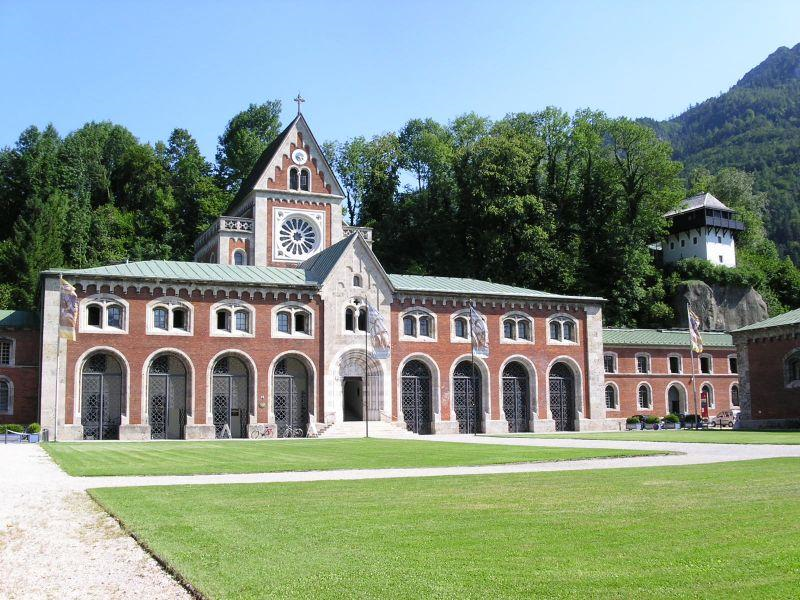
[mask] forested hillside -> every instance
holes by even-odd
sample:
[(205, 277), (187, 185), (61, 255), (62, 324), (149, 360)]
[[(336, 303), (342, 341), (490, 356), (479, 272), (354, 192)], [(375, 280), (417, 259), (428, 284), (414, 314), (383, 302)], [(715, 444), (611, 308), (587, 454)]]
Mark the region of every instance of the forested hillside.
[[(788, 143), (796, 124), (796, 105), (785, 101), (794, 83), (772, 84), (790, 78), (796, 54), (785, 57), (744, 78), (733, 95), (706, 102), (673, 121), (649, 125), (584, 109), (571, 116), (552, 106), (539, 112), (510, 114), (496, 122), (470, 112), (443, 124), (430, 119), (412, 119), (396, 132), (325, 143), (325, 150), (347, 193), (343, 208), (347, 222), (375, 228), (375, 250), (389, 272), (467, 276), (560, 293), (606, 297), (605, 323), (632, 326), (669, 326), (676, 321), (668, 299), (681, 280), (696, 278), (712, 283), (752, 285), (765, 297), (773, 314), (800, 305), (800, 272), (767, 235), (763, 219), (788, 251), (797, 243), (797, 183), (787, 174), (797, 167), (799, 143)], [(279, 101), (249, 106), (223, 126), (213, 164), (202, 156), (190, 132), (177, 127), (166, 141), (145, 145), (121, 124), (91, 122), (63, 137), (52, 126), (27, 128), (13, 146), (0, 152), (0, 308), (37, 308), (39, 271), (52, 268), (79, 267), (142, 259), (191, 259), (194, 240), (226, 207), (257, 158), (281, 130)], [(669, 271), (658, 267), (648, 246), (663, 238), (667, 224), (662, 215), (688, 194), (708, 190), (740, 213), (749, 230), (738, 240), (739, 269), (724, 269), (702, 261), (688, 261)], [(750, 127), (734, 119), (711, 117), (713, 102), (731, 103), (730, 115), (738, 114), (749, 93), (762, 98), (766, 83), (777, 90), (774, 101), (746, 118), (762, 126)], [(717, 129), (702, 129), (699, 115), (705, 115)], [(750, 152), (741, 152), (735, 140), (749, 139)], [(751, 174), (728, 165), (747, 167), (756, 163), (762, 167)], [(764, 191), (764, 187), (782, 185), (783, 196)], [(755, 143), (758, 137), (771, 141), (763, 147)], [(676, 156), (687, 156), (686, 169)], [(658, 135), (674, 139), (675, 148)], [(772, 124), (782, 114), (781, 128)], [(752, 163), (737, 162), (745, 155)]]
[(655, 129), (661, 137), (671, 143), (675, 151), (674, 157), (684, 163), (687, 174), (699, 166), (713, 172), (725, 167), (735, 167), (755, 175), (755, 188), (766, 194), (766, 222), (768, 233), (784, 254), (791, 256), (796, 264), (800, 263), (800, 43), (792, 48), (781, 47), (748, 73), (727, 92), (692, 107), (681, 115), (660, 123), (647, 118), (641, 120)]

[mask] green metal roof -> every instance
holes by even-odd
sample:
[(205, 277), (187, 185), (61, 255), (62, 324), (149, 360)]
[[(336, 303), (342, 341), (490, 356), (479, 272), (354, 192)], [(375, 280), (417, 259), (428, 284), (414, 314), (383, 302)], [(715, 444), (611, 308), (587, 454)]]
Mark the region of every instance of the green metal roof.
[(152, 260), (117, 264), (84, 269), (58, 270), (45, 271), (46, 275), (62, 273), (65, 277), (74, 276), (93, 276), (113, 278), (171, 281), (184, 281), (269, 286), (292, 286), (313, 287), (314, 283), (306, 280), (306, 274), (303, 269), (251, 266), (241, 266), (188, 262)]
[(435, 293), (523, 298), (552, 300), (583, 301), (603, 301), (602, 298), (571, 296), (567, 296), (473, 279), (415, 275), (389, 274), (388, 276), (394, 288), (399, 292)]
[[(633, 329), (619, 329), (609, 328), (603, 330), (603, 341), (605, 346), (653, 346), (686, 347), (690, 346), (690, 338), (688, 330)], [(705, 348), (722, 348), (734, 346), (731, 334), (719, 332), (701, 332)]]
[(0, 329), (38, 329), (39, 325), (39, 318), (37, 314), (32, 312), (20, 310), (0, 310)]
[(309, 258), (300, 265), (305, 271), (307, 280), (322, 283), (327, 277), (347, 248), (356, 239), (357, 235), (350, 235), (320, 252)]
[(800, 324), (800, 309), (796, 309), (756, 323), (754, 323), (737, 329), (733, 332), (738, 332), (761, 329), (784, 326), (796, 325)]

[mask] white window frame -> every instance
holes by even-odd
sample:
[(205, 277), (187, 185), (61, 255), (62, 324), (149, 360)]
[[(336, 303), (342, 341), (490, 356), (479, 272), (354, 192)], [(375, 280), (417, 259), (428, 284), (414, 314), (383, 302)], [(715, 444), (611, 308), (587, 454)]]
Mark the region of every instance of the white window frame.
[[(341, 312), (342, 324), (342, 328), (341, 330), (344, 335), (358, 335), (362, 336), (365, 334), (365, 330), (360, 329), (358, 325), (359, 317), (359, 313), (362, 309), (367, 311), (366, 321), (368, 326), (369, 313), (365, 303), (359, 300), (358, 304), (354, 303), (358, 298), (351, 298), (342, 308)], [(354, 312), (354, 329), (349, 331), (346, 327), (346, 315), (347, 309), (352, 309)]]
[[(734, 375), (738, 375), (738, 366), (739, 368), (738, 354), (732, 353), (727, 356), (727, 363), (728, 373)], [(731, 359), (735, 359), (737, 367), (737, 371), (735, 373), (731, 368)]]
[[(667, 357), (667, 373), (675, 375), (682, 374), (684, 373), (683, 366), (683, 358), (681, 354), (677, 353), (670, 353)], [(674, 373), (672, 371), (670, 362), (671, 358), (678, 358), (678, 371)]]
[[(233, 251), (232, 256), (232, 265), (237, 266), (244, 266), (248, 265), (248, 260), (247, 253), (243, 248), (238, 248)], [(241, 265), (236, 265), (236, 259), (237, 255), (243, 256), (243, 261)]]
[[(272, 256), (274, 261), (300, 263), (324, 249), (326, 242), (326, 216), (324, 211), (303, 209), (291, 207), (275, 206), (272, 211), (273, 252)], [(318, 238), (315, 245), (308, 253), (298, 256), (290, 256), (286, 255), (280, 243), (280, 237), (279, 233), (284, 222), (293, 217), (300, 218), (312, 224)]]
[[(712, 355), (708, 353), (703, 353), (698, 356), (698, 374), (703, 374), (705, 375), (714, 374), (714, 361)], [(702, 359), (707, 357), (709, 366), (709, 370), (710, 371), (706, 372), (702, 370)]]
[[(189, 336), (193, 336), (194, 316), (194, 312), (193, 305), (175, 296), (165, 296), (152, 301), (147, 304), (146, 333), (150, 335)], [(175, 328), (173, 324), (173, 312), (177, 309), (182, 309), (186, 311), (188, 323), (186, 329)], [(167, 329), (155, 328), (154, 312), (156, 308), (162, 308), (168, 311), (167, 322)]]
[[(606, 381), (604, 388), (604, 401), (606, 400), (605, 396), (605, 392), (608, 387), (611, 387), (614, 391), (614, 400), (615, 400), (613, 408), (609, 408), (606, 402), (606, 410), (616, 411), (620, 411), (620, 398), (619, 389), (616, 383)], [(637, 395), (638, 397), (638, 390)]]
[[(313, 339), (315, 336), (315, 323), (316, 325), (315, 313), (308, 305), (301, 302), (285, 302), (273, 307), (271, 313), (271, 332), (273, 338)], [(295, 314), (299, 312), (307, 314), (309, 333), (303, 332), (299, 332), (295, 330)], [(282, 312), (290, 313), (289, 332), (283, 332), (278, 329), (278, 314)]]
[[(565, 313), (558, 313), (547, 318), (546, 329), (547, 343), (554, 345), (579, 345), (580, 336), (579, 321), (574, 317)], [(563, 326), (565, 321), (570, 321), (573, 325), (575, 340), (570, 340), (564, 339)], [(559, 322), (559, 338), (554, 340), (551, 336), (551, 323)]]
[(9, 395), (8, 402), (8, 407), (6, 411), (0, 411), (0, 414), (9, 416), (14, 414), (14, 384), (12, 379), (4, 376), (0, 376), (0, 381), (4, 382), (8, 384), (8, 391)]
[[(128, 334), (130, 312), (129, 307), (129, 303), (125, 300), (113, 294), (104, 293), (100, 293), (81, 299), (79, 306), (78, 331), (81, 333)], [(108, 307), (115, 304), (122, 308), (122, 328), (115, 328), (107, 325), (107, 313)], [(88, 307), (94, 304), (99, 305), (101, 310), (100, 326), (88, 325)]]
[[(469, 309), (463, 309), (450, 314), (450, 333), (451, 343), (462, 344), (471, 344), (472, 337), (470, 315)], [(455, 334), (455, 320), (460, 317), (465, 318), (466, 320), (466, 333), (468, 335), (464, 338), (457, 337)], [(485, 315), (481, 315), (487, 330), (487, 339), (489, 334), (489, 328), (487, 319)]]
[(783, 359), (783, 368), (784, 386), (785, 388), (794, 389), (800, 388), (800, 379), (793, 379), (790, 366), (794, 361), (800, 361), (800, 348), (795, 348), (786, 354)]
[[(520, 312), (514, 311), (502, 315), (499, 320), (499, 342), (502, 344), (531, 344), (535, 343), (534, 320), (530, 315)], [(520, 322), (527, 322), (531, 339), (520, 339), (518, 336)], [(508, 320), (514, 320), (514, 338), (505, 338), (505, 322)]]
[[(603, 356), (603, 369), (605, 374), (615, 374), (619, 373), (619, 369), (618, 354), (614, 352), (606, 351)], [(612, 360), (612, 371), (605, 371), (605, 358), (609, 356)]]
[(9, 347), (9, 363), (4, 363), (0, 362), (0, 367), (13, 367), (15, 364), (16, 344), (16, 340), (17, 339), (5, 336), (1, 336), (0, 339), (0, 344), (8, 343)]
[[(634, 373), (639, 374), (653, 374), (652, 359), (651, 354), (644, 352), (640, 352), (635, 354)], [(640, 356), (646, 358), (647, 364), (647, 371), (639, 371), (639, 360)]]
[[(412, 307), (404, 310), (398, 316), (400, 339), (402, 341), (406, 341), (421, 342), (425, 343), (430, 342), (436, 342), (438, 338), (438, 322), (435, 314), (425, 309), (418, 307)], [(430, 331), (428, 336), (421, 335), (420, 330), (420, 323), (421, 317), (427, 317), (430, 321)], [(406, 335), (404, 324), (405, 318), (412, 318), (414, 321), (415, 331), (414, 335)]]
[[(642, 381), (637, 384), (636, 389), (636, 403), (638, 410), (649, 411), (654, 410), (654, 401), (652, 388), (649, 383)], [(640, 392), (641, 387), (645, 387), (648, 391), (649, 407), (643, 407), (641, 403)]]
[[(209, 325), (209, 335), (212, 337), (243, 337), (250, 338), (255, 337), (256, 327), (255, 310), (253, 306), (238, 299), (228, 299), (216, 303), (211, 307)], [(250, 331), (246, 332), (237, 330), (235, 326), (235, 312), (243, 309), (249, 312), (248, 324)], [(226, 310), (229, 314), (230, 331), (224, 330), (217, 329), (217, 313), (221, 310)]]

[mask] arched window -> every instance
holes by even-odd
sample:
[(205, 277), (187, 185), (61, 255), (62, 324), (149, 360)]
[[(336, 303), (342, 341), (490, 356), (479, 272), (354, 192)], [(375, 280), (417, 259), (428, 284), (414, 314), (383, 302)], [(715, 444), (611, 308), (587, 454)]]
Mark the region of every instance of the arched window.
[(255, 316), (253, 307), (237, 299), (233, 299), (217, 303), (212, 308), (211, 313), (212, 317), (211, 330), (211, 336), (245, 336), (250, 337), (255, 334)]
[(358, 329), (361, 331), (367, 331), (367, 310), (365, 307), (361, 307), (358, 312), (358, 317), (357, 321), (358, 325)]
[(13, 414), (13, 389), (10, 381), (4, 378), (0, 378), (0, 414), (9, 415)]
[(14, 364), (14, 358), (13, 354), (14, 346), (13, 340), (0, 338), (0, 366), (9, 366)]
[(800, 387), (800, 349), (798, 349), (789, 354), (785, 361), (784, 369), (785, 373), (785, 385), (788, 387)]
[(467, 319), (463, 317), (457, 317), (454, 321), (454, 334), (456, 338), (460, 338), (465, 339), (468, 337), (468, 328)]
[(639, 409), (646, 410), (652, 409), (652, 400), (650, 391), (649, 387), (644, 384), (640, 384), (638, 391), (638, 405)]
[(715, 408), (715, 400), (713, 387), (709, 384), (704, 384), (701, 389), (701, 398), (704, 398), (707, 403), (707, 407), (711, 409)]
[(549, 324), (549, 336), (551, 342), (577, 342), (577, 326), (575, 320), (568, 316), (551, 317)]
[(277, 337), (296, 336), (311, 336), (313, 332), (312, 317), (312, 312), (302, 304), (291, 303), (277, 307), (275, 314), (273, 329), (273, 335)]
[(233, 254), (234, 264), (237, 265), (246, 265), (246, 256), (245, 251), (241, 249), (236, 249)]
[(111, 294), (97, 294), (82, 301), (79, 311), (80, 332), (126, 333), (128, 325), (127, 302)]
[(518, 313), (504, 316), (502, 320), (503, 325), (501, 342), (527, 342), (532, 341), (532, 321), (527, 315)]
[(191, 334), (192, 308), (190, 304), (176, 297), (169, 296), (157, 299), (148, 304), (149, 315), (147, 321), (147, 334), (155, 334), (185, 335)]
[(289, 172), (289, 188), (293, 190), (299, 190), (299, 174), (297, 168), (292, 167)]
[(300, 172), (300, 189), (303, 191), (310, 191), (310, 173), (308, 169), (302, 169)]
[(731, 405), (735, 407), (740, 407), (739, 394), (739, 386), (735, 384), (731, 386)]
[(357, 274), (353, 276), (353, 286), (356, 287), (361, 287), (362, 285), (362, 280), (360, 275)]
[(403, 336), (417, 339), (428, 340), (433, 340), (435, 337), (435, 323), (433, 315), (422, 309), (416, 309), (406, 312), (402, 317), (402, 326)]
[(348, 307), (345, 312), (345, 328), (347, 331), (354, 332), (355, 330), (355, 309)]
[(609, 384), (605, 386), (605, 394), (606, 408), (610, 410), (615, 410), (618, 408), (617, 401), (617, 397), (616, 390), (613, 385)]

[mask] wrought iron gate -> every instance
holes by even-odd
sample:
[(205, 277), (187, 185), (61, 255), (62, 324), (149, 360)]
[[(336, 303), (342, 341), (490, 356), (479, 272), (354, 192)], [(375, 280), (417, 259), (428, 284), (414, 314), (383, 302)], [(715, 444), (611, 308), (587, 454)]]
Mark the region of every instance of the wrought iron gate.
[(119, 434), (122, 388), (121, 390), (122, 378), (121, 372), (108, 372), (109, 365), (108, 357), (103, 354), (96, 354), (88, 359), (83, 369), (82, 379), (81, 402), (81, 423), (83, 427), (83, 438), (89, 440), (117, 439)]
[[(152, 439), (165, 439), (172, 437), (183, 438), (186, 420), (186, 373), (170, 373), (170, 358), (165, 355), (157, 357), (152, 361), (149, 371), (148, 391), (149, 399), (149, 418)], [(175, 406), (183, 408), (177, 408), (178, 430), (178, 436), (170, 436), (170, 427), (172, 423)]]
[(215, 434), (217, 438), (223, 437), (224, 428), (227, 424), (232, 434), (236, 425), (233, 419), (238, 418), (239, 437), (247, 437), (248, 375), (231, 373), (230, 362), (235, 359), (226, 358), (219, 359), (214, 367), (212, 389), (213, 396), (212, 401), (212, 418), (215, 429)]
[(509, 432), (520, 432), (528, 430), (528, 376), (524, 367), (517, 362), (511, 362), (503, 369), (503, 408), (508, 425)]
[(286, 367), (285, 360), (281, 360), (277, 364), (274, 371), (274, 380), (273, 407), (278, 437), (293, 437), (294, 431), (301, 429), (304, 436), (307, 432), (309, 417), (307, 395), (304, 391), (298, 392), (294, 376), (289, 374)]
[(569, 431), (574, 430), (574, 382), (572, 373), (566, 365), (558, 362), (551, 370), (549, 380), (550, 406), (552, 417), (555, 422), (555, 429), (558, 431)]
[(431, 434), (431, 379), (430, 372), (425, 364), (417, 360), (411, 360), (404, 367), (402, 371), (402, 410), (407, 429), (418, 434)]
[(453, 379), (453, 394), (454, 408), (459, 426), (459, 433), (476, 433), (480, 431), (481, 384), (482, 384), (480, 371), (476, 368), (473, 377), (472, 364), (468, 361), (463, 361), (455, 368)]

